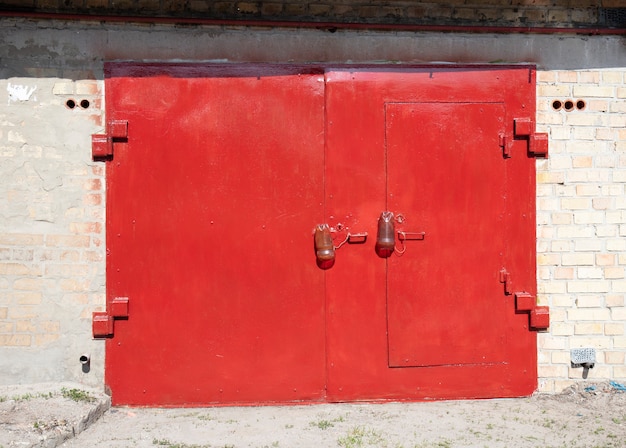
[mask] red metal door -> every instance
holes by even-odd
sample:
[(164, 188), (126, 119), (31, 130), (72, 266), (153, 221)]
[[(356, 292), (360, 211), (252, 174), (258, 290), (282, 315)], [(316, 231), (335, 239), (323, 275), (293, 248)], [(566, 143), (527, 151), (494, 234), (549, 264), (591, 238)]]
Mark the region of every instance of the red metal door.
[[(534, 305), (519, 306), (512, 291), (522, 291), (532, 300), (535, 292), (534, 212), (534, 160), (528, 156), (533, 133), (521, 126), (534, 116), (534, 71), (529, 67), (395, 69), (391, 68), (323, 70), (298, 67), (246, 66), (216, 67), (111, 64), (106, 82), (108, 121), (128, 120), (128, 140), (116, 146), (107, 168), (107, 317), (113, 320), (116, 297), (129, 297), (129, 321), (116, 323), (114, 337), (107, 341), (106, 378), (116, 404), (154, 405), (451, 398), (529, 395), (536, 387), (536, 338), (529, 328), (528, 311), (534, 311)], [(315, 263), (312, 230), (319, 224), (328, 223), (337, 249), (335, 266), (324, 271)], [(375, 249), (379, 215), (392, 211), (396, 250), (388, 257)]]
[[(530, 394), (536, 387), (536, 338), (529, 328), (527, 313), (518, 312), (514, 296), (503, 289), (501, 270), (516, 270), (521, 289), (535, 295), (534, 222), (534, 159), (528, 157), (527, 142), (514, 139), (514, 117), (534, 114), (534, 80), (532, 69), (488, 69), (452, 68), (405, 71), (385, 69), (329, 71), (326, 75), (327, 146), (326, 151), (327, 220), (341, 242), (346, 234), (368, 232), (368, 244), (344, 245), (337, 253), (335, 266), (327, 272), (327, 318), (328, 400), (415, 399), (511, 396)], [(389, 258), (375, 254), (377, 221), (382, 212), (394, 213), (395, 252)]]
[(297, 69), (224, 67), (111, 66), (106, 83), (108, 119), (128, 121), (128, 144), (116, 148), (107, 170), (107, 300), (122, 296), (129, 297), (129, 321), (116, 321), (114, 336), (106, 342), (106, 380), (116, 404), (157, 405), (276, 402), (323, 399), (325, 386), (324, 274), (311, 261), (311, 228), (322, 219), (323, 194), (324, 94), (323, 75)]

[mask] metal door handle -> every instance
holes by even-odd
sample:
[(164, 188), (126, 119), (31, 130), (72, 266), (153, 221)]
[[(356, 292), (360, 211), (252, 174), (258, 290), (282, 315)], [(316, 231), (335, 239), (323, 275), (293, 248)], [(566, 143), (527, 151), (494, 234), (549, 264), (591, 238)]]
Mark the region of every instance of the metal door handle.
[(346, 236), (342, 242), (336, 246), (335, 245), (335, 249), (339, 249), (341, 247), (346, 243), (353, 244), (362, 244), (366, 242), (368, 234), (367, 232), (359, 233), (352, 233), (348, 232)]
[(367, 231), (362, 233), (348, 233), (347, 242), (351, 244), (360, 244), (365, 243), (368, 235)]
[(411, 241), (424, 240), (425, 236), (425, 232), (413, 232), (397, 231), (398, 237), (400, 244), (400, 249), (396, 248), (395, 250), (398, 255), (403, 255), (406, 249), (405, 241)]
[(398, 231), (397, 234), (398, 234), (398, 238), (400, 241), (411, 240), (424, 240), (425, 236), (425, 232), (412, 232)]

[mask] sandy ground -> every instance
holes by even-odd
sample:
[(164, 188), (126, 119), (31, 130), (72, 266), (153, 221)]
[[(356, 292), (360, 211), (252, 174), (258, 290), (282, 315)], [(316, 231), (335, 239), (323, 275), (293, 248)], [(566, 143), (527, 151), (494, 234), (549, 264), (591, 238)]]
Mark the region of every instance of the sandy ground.
[[(0, 397), (6, 397), (0, 404), (0, 448), (46, 446), (109, 448), (128, 447), (176, 448), (235, 447), (342, 447), (347, 448), (370, 447), (388, 448), (467, 447), (566, 447), (599, 448), (626, 447), (626, 393), (608, 383), (595, 384), (583, 383), (558, 395), (537, 395), (529, 398), (417, 403), (357, 404), (334, 404), (305, 406), (197, 408), (177, 409), (111, 408), (100, 418), (86, 418), (90, 411), (96, 417), (98, 405), (107, 407), (107, 397), (90, 390), (94, 402), (75, 401), (65, 385), (65, 395), (58, 388), (29, 399), (13, 399), (0, 388)], [(54, 435), (68, 428), (76, 428), (64, 442)], [(51, 392), (53, 397), (42, 396)]]
[(0, 448), (19, 447), (40, 447), (53, 448), (74, 437), (99, 419), (110, 407), (110, 398), (99, 391), (71, 383), (56, 383), (19, 386), (0, 386)]

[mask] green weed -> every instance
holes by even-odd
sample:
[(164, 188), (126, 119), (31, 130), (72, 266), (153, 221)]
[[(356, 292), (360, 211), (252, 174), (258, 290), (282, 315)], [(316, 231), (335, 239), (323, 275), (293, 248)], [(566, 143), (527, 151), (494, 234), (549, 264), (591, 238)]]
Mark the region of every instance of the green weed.
[(325, 420), (319, 420), (321, 421), (314, 422), (310, 422), (309, 425), (312, 426), (318, 427), (320, 429), (324, 430), (334, 426), (334, 425), (331, 421)]
[(414, 445), (414, 448), (451, 448), (452, 446), (450, 441), (445, 439), (437, 442), (428, 442), (422, 443), (418, 445)]
[[(52, 392), (48, 392), (50, 393), (38, 393), (36, 394), (28, 393), (20, 395), (13, 396), (11, 399), (15, 401), (27, 401), (38, 398), (49, 399), (55, 396)], [(1, 397), (5, 399), (0, 398), (0, 402), (4, 401), (8, 398), (6, 397)]]
[(549, 419), (543, 422), (543, 427), (548, 428), (552, 428), (554, 424), (558, 423), (553, 419)]
[(378, 447), (385, 446), (384, 441), (379, 433), (373, 430), (359, 426), (351, 429), (348, 434), (338, 439), (338, 445), (347, 448), (356, 448), (365, 446), (364, 443), (368, 445)]
[(61, 393), (64, 398), (70, 399), (76, 402), (92, 402), (96, 399), (89, 394), (89, 393), (82, 390), (73, 388), (71, 389), (62, 388)]
[[(210, 448), (210, 445), (203, 445), (191, 444), (191, 445), (183, 443), (176, 443), (172, 442), (167, 439), (153, 439), (152, 443), (153, 445), (162, 446), (168, 448)], [(235, 448), (231, 445), (227, 445), (223, 448)]]

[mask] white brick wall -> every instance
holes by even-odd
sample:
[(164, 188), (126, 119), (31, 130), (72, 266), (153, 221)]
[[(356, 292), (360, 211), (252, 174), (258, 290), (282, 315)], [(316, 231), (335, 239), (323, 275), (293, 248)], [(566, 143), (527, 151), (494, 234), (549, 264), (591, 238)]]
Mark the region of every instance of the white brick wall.
[[(540, 390), (557, 392), (583, 377), (583, 368), (571, 368), (569, 349), (581, 347), (596, 348), (597, 365), (588, 372), (588, 380), (624, 379), (626, 372), (624, 365), (626, 354), (626, 309), (624, 300), (626, 269), (626, 200), (624, 196), (626, 181), (626, 68), (613, 68), (600, 70), (544, 71), (538, 72), (537, 129), (550, 134), (550, 159), (537, 162), (538, 280), (539, 302), (551, 306), (551, 329), (538, 337)], [(553, 100), (584, 100), (587, 106), (581, 110), (553, 110)]]
[[(102, 81), (91, 79), (72, 80), (63, 77), (63, 70), (50, 70), (46, 73), (57, 75), (46, 77), (9, 77), (0, 81), (0, 384), (25, 382), (73, 380), (100, 386), (103, 380), (103, 345), (101, 341), (93, 341), (90, 336), (92, 311), (104, 308), (104, 166), (91, 161), (90, 135), (102, 129)], [(92, 354), (93, 374), (84, 375), (78, 358), (84, 353)], [(67, 107), (68, 99), (89, 101), (89, 107)]]

